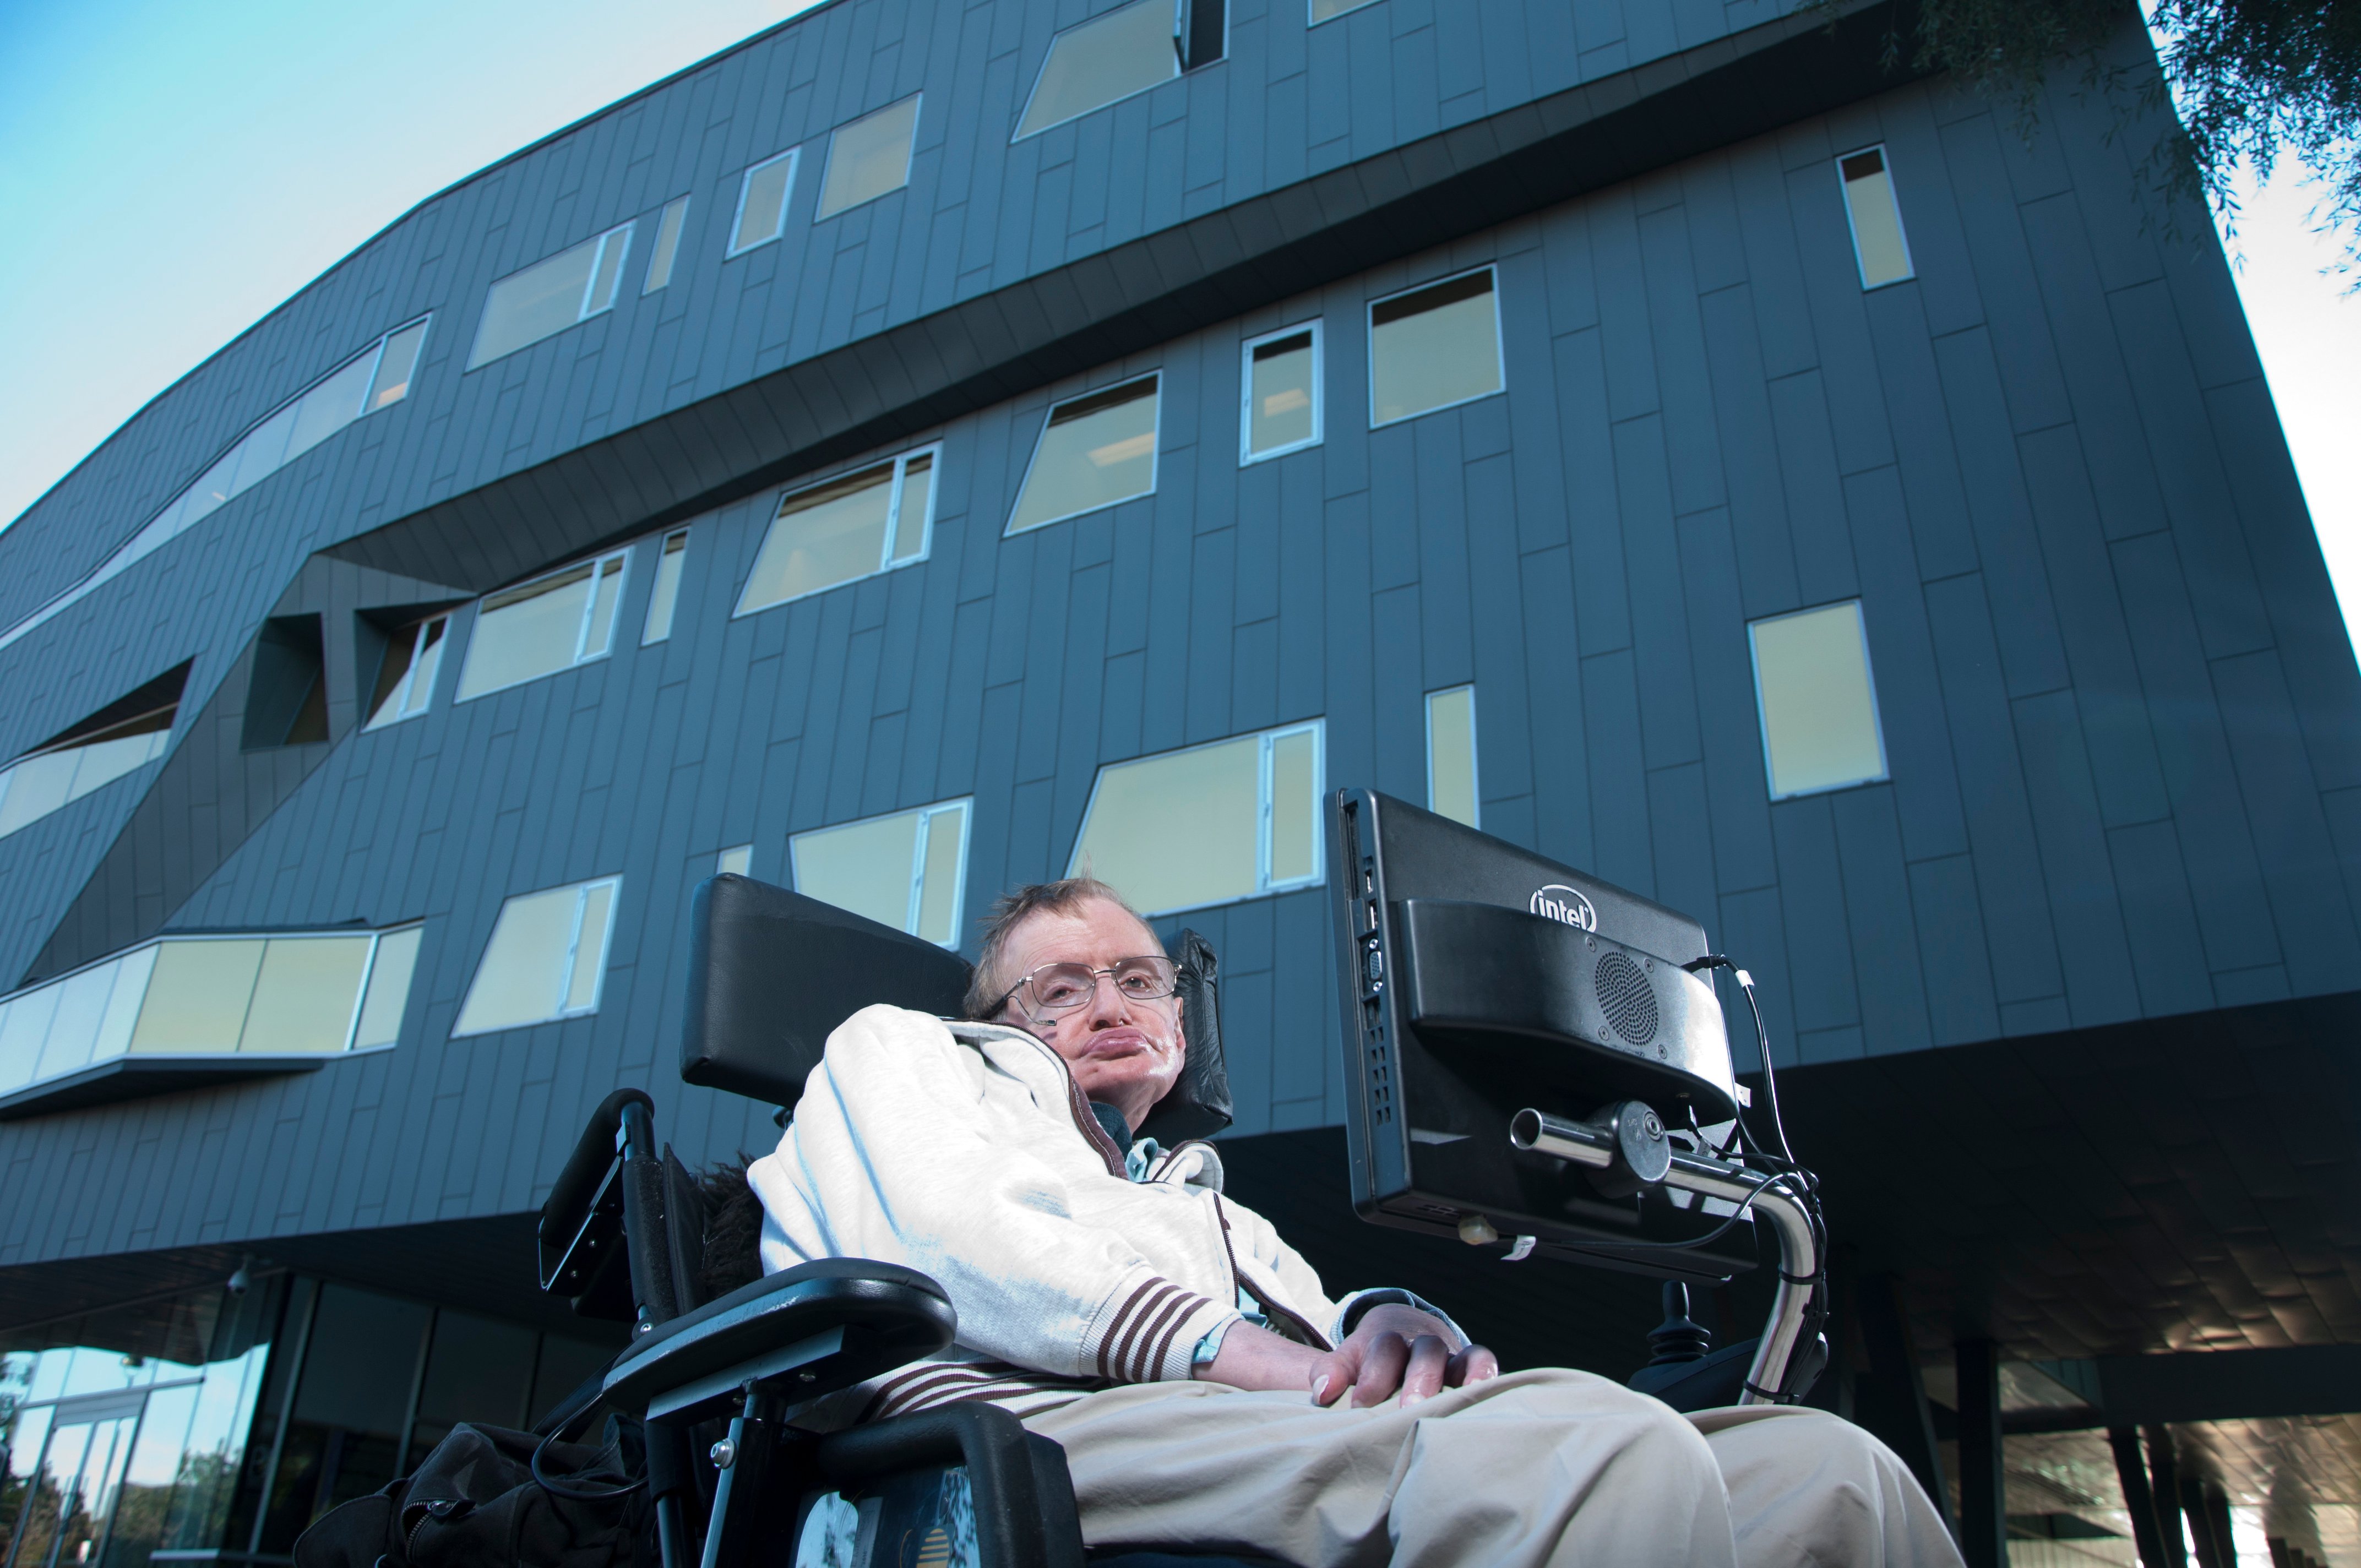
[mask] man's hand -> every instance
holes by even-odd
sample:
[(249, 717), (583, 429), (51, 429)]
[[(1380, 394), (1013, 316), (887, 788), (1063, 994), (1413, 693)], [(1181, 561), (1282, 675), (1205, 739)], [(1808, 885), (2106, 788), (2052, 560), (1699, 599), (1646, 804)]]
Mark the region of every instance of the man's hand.
[(1416, 1403), (1448, 1387), (1459, 1387), (1489, 1379), (1499, 1373), (1497, 1356), (1482, 1346), (1462, 1345), (1447, 1325), (1433, 1316), (1400, 1303), (1385, 1303), (1362, 1314), (1347, 1340), (1333, 1353), (1316, 1356), (1308, 1376), (1314, 1404), (1335, 1405), (1349, 1391), (1355, 1408), (1373, 1407), (1399, 1394), (1404, 1406)]

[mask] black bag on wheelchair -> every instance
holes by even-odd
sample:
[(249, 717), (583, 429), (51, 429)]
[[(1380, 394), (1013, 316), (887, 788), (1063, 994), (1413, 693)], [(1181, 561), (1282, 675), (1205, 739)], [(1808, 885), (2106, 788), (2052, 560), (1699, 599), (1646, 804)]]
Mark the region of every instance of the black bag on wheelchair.
[(298, 1538), (292, 1551), (297, 1568), (655, 1568), (657, 1555), (638, 1422), (609, 1419), (604, 1446), (545, 1441), (527, 1431), (461, 1423), (439, 1442), (413, 1474), (331, 1510)]

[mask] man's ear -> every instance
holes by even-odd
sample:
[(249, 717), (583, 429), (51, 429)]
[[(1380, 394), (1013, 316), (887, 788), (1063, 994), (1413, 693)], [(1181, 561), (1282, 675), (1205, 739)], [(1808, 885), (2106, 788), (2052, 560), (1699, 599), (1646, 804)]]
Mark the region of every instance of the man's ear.
[(1180, 1048), (1182, 1058), (1185, 1063), (1187, 1047), (1185, 1019), (1185, 999), (1176, 992), (1173, 998), (1175, 1004), (1175, 1042)]

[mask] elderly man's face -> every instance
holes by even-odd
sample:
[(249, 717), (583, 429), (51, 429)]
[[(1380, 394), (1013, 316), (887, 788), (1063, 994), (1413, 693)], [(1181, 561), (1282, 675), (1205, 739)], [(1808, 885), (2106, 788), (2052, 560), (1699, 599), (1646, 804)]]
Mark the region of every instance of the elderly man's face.
[[(1186, 1055), (1178, 996), (1145, 1001), (1126, 999), (1103, 976), (1089, 1004), (1059, 1014), (1031, 1009), (1027, 992), (1022, 989), (1005, 1005), (1000, 1019), (1035, 1034), (1064, 1058), (1085, 1098), (1115, 1106), (1135, 1131), (1177, 1078)], [(1161, 945), (1145, 925), (1116, 905), (1093, 898), (1071, 911), (1039, 910), (1013, 929), (1004, 948), (1003, 973), (1008, 984), (1047, 964), (1071, 962), (1105, 970), (1123, 959), (1162, 952)]]

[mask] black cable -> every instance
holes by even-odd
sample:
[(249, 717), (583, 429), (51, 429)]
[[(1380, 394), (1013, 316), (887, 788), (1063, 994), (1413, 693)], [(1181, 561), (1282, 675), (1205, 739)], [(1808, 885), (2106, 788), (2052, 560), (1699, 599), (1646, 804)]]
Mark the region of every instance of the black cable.
[(647, 1483), (644, 1474), (622, 1486), (609, 1488), (577, 1489), (552, 1480), (543, 1470), (543, 1453), (557, 1439), (554, 1432), (541, 1439), (533, 1451), (529, 1463), (529, 1470), (534, 1481), (544, 1490), (557, 1497), (578, 1501), (604, 1501), (624, 1497), (642, 1487)]
[(1767, 1038), (1767, 1032), (1755, 993), (1751, 976), (1746, 970), (1733, 967), (1732, 971), (1748, 1003), (1755, 1026), (1765, 1081), (1766, 1095), (1782, 1154), (1792, 1165), (1795, 1162), (1784, 1128), (1776, 1087), (1775, 1069)]

